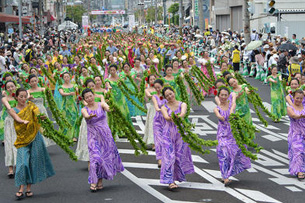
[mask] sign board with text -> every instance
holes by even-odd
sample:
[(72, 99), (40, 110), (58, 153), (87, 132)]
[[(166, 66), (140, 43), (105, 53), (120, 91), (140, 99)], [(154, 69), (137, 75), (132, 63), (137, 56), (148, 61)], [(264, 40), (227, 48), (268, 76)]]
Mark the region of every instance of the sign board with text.
[(91, 13), (91, 15), (120, 15), (125, 14), (125, 10), (92, 10)]

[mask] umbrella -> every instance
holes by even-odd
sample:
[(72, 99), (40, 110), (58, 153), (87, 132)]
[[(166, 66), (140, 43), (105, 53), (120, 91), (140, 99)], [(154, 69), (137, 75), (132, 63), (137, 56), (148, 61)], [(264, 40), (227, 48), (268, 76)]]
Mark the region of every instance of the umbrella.
[(203, 36), (199, 34), (196, 34), (195, 37), (198, 38), (203, 38)]
[(289, 50), (287, 51), (292, 50), (298, 50), (298, 48), (292, 44), (290, 43), (284, 43), (286, 44), (282, 44), (278, 47), (281, 51), (281, 49), (284, 50)]
[(252, 41), (247, 45), (246, 50), (252, 50), (256, 49), (261, 46), (263, 42), (261, 41)]
[(222, 34), (230, 36), (230, 33), (224, 31), (220, 33), (222, 33)]

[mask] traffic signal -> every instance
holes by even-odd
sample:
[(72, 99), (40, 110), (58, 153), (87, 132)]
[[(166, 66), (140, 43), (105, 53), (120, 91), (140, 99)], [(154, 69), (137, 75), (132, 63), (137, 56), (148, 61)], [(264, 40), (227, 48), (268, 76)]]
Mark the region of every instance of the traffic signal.
[(253, 15), (255, 12), (254, 2), (252, 1), (248, 1), (247, 4), (248, 4), (248, 8), (247, 8), (249, 12), (249, 13)]
[(268, 13), (272, 15), (275, 13), (276, 9), (274, 8), (275, 0), (272, 0), (268, 1)]

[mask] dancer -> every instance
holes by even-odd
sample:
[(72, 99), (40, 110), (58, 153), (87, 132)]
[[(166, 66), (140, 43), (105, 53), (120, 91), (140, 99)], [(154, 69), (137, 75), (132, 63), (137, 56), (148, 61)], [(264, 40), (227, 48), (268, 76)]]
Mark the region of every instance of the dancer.
[(156, 112), (153, 104), (152, 97), (157, 93), (154, 86), (154, 82), (156, 78), (154, 75), (149, 75), (148, 78), (149, 87), (145, 90), (145, 94), (147, 98), (150, 102), (147, 105), (147, 114), (146, 118), (144, 135), (143, 140), (147, 145), (152, 145), (152, 150), (155, 151), (154, 139), (153, 132), (153, 120), (155, 116)]
[(95, 76), (94, 78), (95, 84), (95, 88), (94, 90), (95, 94), (102, 95), (103, 95), (108, 91), (102, 87), (103, 83), (102, 82), (103, 79), (102, 76)]
[(132, 125), (132, 122), (127, 104), (126, 100), (123, 94), (118, 86), (119, 85), (118, 83), (119, 77), (117, 74), (117, 65), (113, 64), (109, 66), (110, 77), (105, 80), (106, 84), (106, 89), (111, 89), (113, 97), (114, 97), (116, 102), (117, 102), (118, 106), (125, 117), (127, 121), (129, 121)]
[[(38, 77), (34, 75), (30, 75), (28, 78), (29, 85), (32, 87), (28, 90), (27, 90), (29, 97), (30, 100), (38, 107), (40, 112), (44, 114), (48, 117), (48, 113), (45, 107), (44, 103), (44, 99), (45, 95), (44, 94), (45, 88), (38, 87)], [(53, 145), (55, 145), (55, 143), (51, 140), (47, 138), (43, 137), (45, 144), (46, 147)]]
[(16, 88), (16, 84), (14, 81), (10, 80), (5, 83), (5, 89), (8, 93), (7, 96), (2, 98), (2, 103), (4, 106), (3, 110), (3, 114), (2, 116), (4, 120), (4, 140), (5, 146), (4, 144), (5, 158), (5, 166), (10, 168), (9, 169), (8, 176), (10, 179), (14, 178), (14, 167), (16, 164), (17, 150), (14, 145), (14, 143), (16, 139), (16, 133), (14, 127), (14, 119), (8, 114), (11, 108), (15, 107), (17, 103), (17, 102), (14, 97), (15, 92)]
[(154, 106), (155, 112), (156, 112), (153, 121), (153, 125), (154, 143), (155, 147), (156, 159), (158, 163), (158, 167), (161, 168), (162, 158), (162, 132), (163, 128), (165, 125), (165, 120), (161, 112), (161, 108), (167, 101), (168, 100), (164, 99), (161, 92), (163, 87), (163, 81), (160, 79), (158, 79), (154, 81), (154, 87), (157, 93), (153, 95), (151, 100)]
[(220, 103), (214, 110), (215, 115), (219, 120), (218, 125), (217, 138), (218, 142), (217, 151), (217, 155), (219, 162), (220, 169), (223, 181), (225, 186), (227, 186), (232, 182), (229, 179), (230, 176), (233, 176), (247, 169), (251, 168), (251, 163), (249, 158), (244, 156), (241, 150), (236, 143), (231, 130), (230, 124), (228, 120), (231, 113), (232, 101), (230, 97), (230, 93), (228, 88), (223, 86), (218, 91), (218, 95)]
[(166, 121), (163, 129), (162, 138), (162, 160), (160, 176), (160, 182), (164, 184), (169, 184), (168, 188), (171, 190), (177, 188), (175, 181), (185, 181), (185, 174), (189, 174), (194, 173), (194, 168), (192, 160), (190, 148), (189, 149), (188, 144), (183, 141), (181, 135), (180, 135), (176, 126), (173, 122), (171, 118), (172, 111), (177, 116), (183, 118), (186, 113), (187, 105), (184, 103), (176, 100), (174, 90), (170, 87), (163, 87), (162, 94), (168, 102), (160, 108), (163, 116)]
[(299, 80), (296, 78), (292, 78), (289, 83), (289, 89), (288, 93), (290, 94), (286, 95), (286, 100), (289, 105), (292, 106), (292, 105), (294, 101), (292, 93), (297, 90), (298, 87), (299, 89), (300, 84)]
[[(79, 161), (88, 161), (88, 170), (89, 168), (89, 156), (87, 140), (87, 124), (85, 118), (83, 118), (81, 124), (79, 128), (79, 137), (76, 150), (75, 153)], [(87, 79), (85, 82), (86, 88), (90, 88), (88, 89), (94, 90), (96, 85), (93, 79)], [(95, 102), (104, 102), (104, 98), (103, 95), (98, 95), (95, 91), (94, 98)], [(84, 105), (86, 106), (88, 105), (87, 102), (83, 101)]]
[[(76, 93), (78, 90), (76, 86), (75, 88), (73, 84), (71, 84), (70, 75), (68, 72), (66, 72), (62, 74), (62, 75), (64, 82), (64, 84), (59, 86), (59, 91), (62, 96), (62, 104), (60, 109), (62, 109), (63, 116), (65, 116), (65, 117), (71, 125), (73, 127), (78, 117), (78, 110), (75, 98)], [(76, 133), (75, 135), (72, 130), (64, 129), (62, 129), (64, 134), (65, 134), (75, 142), (77, 141)]]
[(88, 136), (88, 147), (89, 151), (90, 167), (88, 181), (90, 185), (90, 190), (94, 192), (103, 188), (102, 179), (112, 180), (115, 175), (119, 172), (124, 170), (117, 148), (114, 141), (109, 127), (107, 123), (106, 115), (105, 111), (109, 111), (109, 106), (104, 102), (98, 103), (94, 101), (94, 95), (91, 89), (86, 89), (82, 92), (82, 96), (88, 105), (81, 110), (83, 116), (86, 120), (87, 124)]
[[(252, 124), (252, 118), (249, 105), (248, 98), (247, 94), (250, 94), (250, 92), (246, 84), (240, 85), (238, 83), (236, 79), (232, 77), (228, 77), (227, 80), (228, 84), (229, 84), (233, 91), (236, 95), (236, 111), (240, 116), (242, 118), (249, 124)], [(245, 133), (247, 134), (246, 131)]]
[[(16, 92), (16, 99), (18, 103), (15, 108), (10, 110), (10, 115), (14, 118), (15, 122), (14, 124), (17, 136), (16, 142), (14, 144), (17, 149), (17, 159), (15, 181), (15, 185), (20, 188), (16, 195), (17, 199), (20, 199), (24, 197), (23, 191), (24, 191), (26, 185), (26, 196), (30, 197), (34, 195), (31, 191), (31, 185), (42, 181), (49, 177), (53, 176), (55, 173), (48, 153), (45, 146), (41, 135), (39, 131), (39, 126), (38, 121), (36, 116), (40, 114), (38, 107), (34, 103), (30, 102), (26, 102), (28, 97), (27, 91), (23, 88), (19, 88)], [(40, 119), (44, 119), (43, 115)]]
[(304, 92), (298, 88), (293, 94), (293, 101), (292, 105), (288, 106), (287, 109), (288, 116), (290, 117), (290, 125), (288, 135), (288, 146), (289, 168), (289, 173), (297, 177), (299, 181), (303, 181), (305, 178), (305, 153), (304, 155), (305, 149), (305, 145), (304, 141), (305, 131), (304, 132), (305, 124), (305, 109), (302, 103), (304, 96)]
[(165, 67), (165, 72), (166, 74), (164, 78), (163, 78), (165, 82), (166, 83), (170, 85), (175, 89), (176, 93), (175, 96), (176, 94), (176, 99), (179, 99), (180, 97), (180, 90), (178, 86), (175, 81), (175, 78), (172, 73), (173, 69), (172, 65), (168, 64)]
[(267, 77), (267, 79), (270, 83), (271, 93), (271, 111), (273, 115), (274, 115), (276, 119), (275, 122), (279, 122), (281, 118), (287, 114), (286, 107), (287, 109), (285, 100), (283, 87), (281, 82), (282, 80), (281, 74), (278, 74), (278, 71), (276, 66), (273, 66), (271, 70), (271, 75)]
[[(124, 63), (123, 67), (123, 71), (119, 74), (120, 79), (124, 81), (129, 90), (130, 90), (133, 92), (137, 92), (137, 91), (133, 85), (132, 84), (132, 83), (126, 75), (130, 75), (133, 79), (134, 78), (136, 74), (137, 76), (136, 72), (130, 72), (130, 66), (128, 63)], [(141, 116), (145, 115), (145, 113), (135, 106), (132, 102), (128, 100), (126, 96), (125, 96), (127, 103), (130, 115), (132, 117), (139, 116), (137, 115)], [(140, 106), (144, 108), (144, 104), (140, 102), (138, 98), (133, 95), (129, 95), (130, 98), (134, 101)]]

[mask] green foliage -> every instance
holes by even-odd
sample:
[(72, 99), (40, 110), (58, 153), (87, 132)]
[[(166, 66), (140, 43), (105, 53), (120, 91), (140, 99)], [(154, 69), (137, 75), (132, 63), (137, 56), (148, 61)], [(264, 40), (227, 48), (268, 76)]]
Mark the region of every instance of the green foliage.
[(177, 127), (180, 134), (184, 142), (188, 143), (190, 148), (193, 150), (198, 152), (202, 154), (209, 153), (211, 152), (208, 150), (204, 150), (203, 147), (208, 147), (215, 146), (218, 144), (217, 140), (206, 140), (199, 138), (197, 134), (196, 134), (191, 131), (192, 127), (192, 125), (184, 120), (177, 115), (173, 114), (175, 113), (173, 111), (171, 116), (173, 121)]
[[(257, 154), (261, 149), (264, 149), (261, 147), (257, 145), (259, 144), (254, 143), (253, 140), (255, 136), (255, 132), (258, 132), (254, 126), (250, 124), (249, 124), (237, 114), (231, 114), (229, 118), (229, 122), (231, 126), (232, 133), (235, 139), (237, 144), (241, 150), (244, 155), (252, 159), (253, 160), (257, 160), (257, 155), (252, 154), (245, 146), (252, 147), (256, 150)], [(247, 131), (247, 134), (251, 136), (248, 137), (246, 136), (245, 131)]]
[(43, 128), (43, 132), (42, 134), (46, 137), (52, 140), (69, 155), (72, 160), (77, 161), (77, 157), (71, 149), (69, 148), (73, 143), (71, 140), (61, 133), (59, 131), (55, 130), (52, 122), (49, 118), (41, 119), (41, 116), (45, 116), (45, 114), (40, 114), (36, 117), (38, 117), (38, 121), (42, 128)]
[(67, 128), (71, 129), (72, 127), (71, 125), (62, 114), (59, 109), (58, 109), (53, 97), (53, 95), (50, 89), (48, 88), (46, 88), (45, 91), (45, 97), (48, 103), (48, 105), (52, 113), (52, 115), (56, 122), (59, 126), (62, 129)]
[(75, 5), (73, 6), (67, 6), (66, 9), (66, 16), (74, 20), (72, 21), (76, 23), (78, 24), (82, 24), (82, 17), (85, 12), (87, 12), (87, 11), (83, 5)]
[(132, 124), (128, 122), (123, 114), (120, 110), (110, 92), (109, 92), (105, 94), (105, 99), (109, 101), (107, 103), (109, 106), (111, 111), (107, 114), (110, 121), (109, 121), (111, 128), (113, 134), (118, 133), (127, 136), (127, 138), (135, 150), (135, 155), (139, 155), (141, 150), (142, 154), (147, 154), (146, 147), (146, 145), (142, 139), (142, 137), (137, 133)]
[(198, 105), (201, 105), (201, 102), (204, 101), (204, 97), (200, 91), (197, 87), (196, 85), (188, 73), (184, 73), (184, 77), (190, 88), (190, 89), (195, 97), (196, 101)]
[(168, 12), (174, 14), (176, 14), (179, 10), (179, 3), (175, 3), (173, 4), (168, 8)]
[[(149, 23), (155, 21), (155, 11), (156, 11), (155, 7), (149, 7), (147, 10), (145, 17), (146, 21)], [(157, 20), (162, 20), (163, 7), (159, 6), (157, 9)]]
[(187, 104), (187, 111), (185, 117), (187, 118), (189, 116), (190, 112), (190, 104), (188, 95), (186, 87), (184, 84), (183, 80), (182, 80), (181, 76), (177, 76), (176, 78), (175, 76), (175, 82), (178, 86), (180, 90), (181, 101)]

